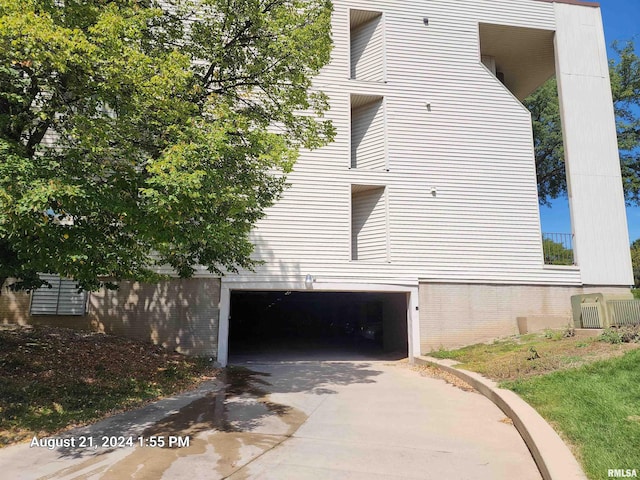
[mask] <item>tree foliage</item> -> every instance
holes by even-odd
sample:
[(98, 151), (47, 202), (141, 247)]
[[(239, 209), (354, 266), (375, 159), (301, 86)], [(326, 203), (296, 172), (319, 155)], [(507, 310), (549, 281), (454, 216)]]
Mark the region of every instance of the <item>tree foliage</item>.
[(622, 47), (614, 43), (614, 47), (620, 58), (618, 63), (610, 62), (612, 90), (616, 115), (618, 138), (625, 195), (629, 204), (640, 205), (640, 59), (635, 52), (635, 44), (631, 41)]
[(636, 239), (631, 245), (631, 255), (633, 268), (634, 282), (636, 288), (640, 289), (640, 239)]
[[(628, 205), (640, 205), (640, 60), (635, 51), (635, 46), (632, 40), (621, 46), (616, 42), (613, 46), (619, 57), (619, 61), (610, 61), (610, 73), (618, 137), (618, 142), (625, 195)], [(532, 114), (539, 202), (544, 205), (549, 205), (551, 200), (566, 194), (567, 187), (560, 113), (556, 80), (552, 78), (523, 102)]]
[(544, 238), (543, 241), (544, 263), (548, 265), (573, 265), (574, 263), (573, 249), (567, 248), (560, 242), (557, 242), (549, 238)]
[(218, 273), (254, 266), (248, 233), (282, 191), (300, 148), (317, 148), (329, 142), (334, 134), (332, 124), (321, 117), (328, 107), (324, 94), (310, 90), (312, 77), (330, 60), (330, 2), (326, 0), (204, 0), (155, 3), (151, 0), (0, 0), (0, 141), (0, 281), (12, 276), (25, 281), (17, 286), (28, 287), (38, 280), (34, 272), (52, 272), (76, 279), (83, 288), (96, 289), (107, 279), (154, 280), (157, 265), (169, 265), (182, 277), (193, 275), (196, 264)]
[(566, 174), (564, 156), (563, 140), (556, 80), (550, 79), (522, 103), (531, 111), (535, 153), (535, 161), (539, 202), (544, 205), (549, 205), (550, 201), (566, 193)]

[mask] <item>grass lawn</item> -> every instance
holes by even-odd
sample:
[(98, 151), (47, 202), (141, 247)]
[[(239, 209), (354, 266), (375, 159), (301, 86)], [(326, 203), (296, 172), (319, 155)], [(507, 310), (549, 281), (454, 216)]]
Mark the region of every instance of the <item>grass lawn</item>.
[(589, 479), (606, 479), (608, 469), (636, 469), (640, 473), (640, 350), (636, 349), (619, 358), (598, 362), (578, 368), (527, 379), (507, 382), (501, 385), (516, 392), (562, 433), (564, 438), (572, 445), (577, 446), (576, 453)]
[(635, 469), (640, 472), (640, 343), (613, 344), (595, 339), (564, 338), (562, 332), (545, 335), (528, 335), (506, 339), (490, 344), (475, 345), (458, 350), (431, 352), (431, 356), (458, 360), (463, 363), (458, 367), (475, 371), (500, 382), (500, 386), (515, 391), (551, 423), (573, 450), (589, 478), (595, 480), (608, 478), (608, 469)]
[(65, 429), (94, 421), (116, 412), (142, 405), (152, 400), (188, 389), (215, 375), (216, 371), (205, 360), (186, 357), (151, 344), (109, 335), (46, 327), (0, 327), (0, 447), (30, 439), (34, 434), (49, 435)]
[(563, 337), (563, 332), (548, 332), (544, 335), (536, 334), (510, 337), (490, 344), (478, 344), (455, 350), (441, 350), (428, 353), (431, 357), (452, 359), (461, 362), (460, 368), (475, 371), (495, 380), (499, 381), (520, 379), (552, 372), (564, 369), (573, 368), (602, 359), (620, 356), (626, 352), (640, 347), (638, 343), (628, 343), (612, 344), (600, 341), (596, 338)]

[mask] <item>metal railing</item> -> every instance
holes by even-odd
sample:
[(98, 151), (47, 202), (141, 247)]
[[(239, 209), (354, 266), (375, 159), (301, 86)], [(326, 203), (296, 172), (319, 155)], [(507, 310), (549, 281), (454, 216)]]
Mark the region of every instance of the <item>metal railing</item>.
[(604, 328), (640, 325), (640, 299), (624, 298), (628, 294), (614, 295), (610, 295), (598, 293), (571, 296), (571, 300), (573, 313), (574, 327), (579, 328)]
[(611, 321), (611, 325), (621, 327), (619, 326), (632, 325), (640, 325), (640, 300), (635, 299), (633, 300), (611, 300), (608, 302), (610, 309)]
[(544, 261), (545, 265), (575, 265), (575, 258), (573, 252), (573, 235), (565, 233), (543, 233), (542, 238)]
[(588, 303), (586, 304), (581, 304), (581, 319), (582, 321), (581, 328), (603, 328), (603, 321), (602, 319), (604, 316), (601, 310), (601, 304), (595, 303)]

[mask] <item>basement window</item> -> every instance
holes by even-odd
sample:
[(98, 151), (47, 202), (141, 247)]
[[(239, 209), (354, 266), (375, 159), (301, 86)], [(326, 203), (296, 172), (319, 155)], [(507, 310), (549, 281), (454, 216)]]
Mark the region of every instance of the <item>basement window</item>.
[(85, 314), (86, 306), (86, 292), (79, 290), (75, 280), (61, 278), (59, 275), (45, 274), (40, 274), (40, 278), (48, 282), (50, 286), (45, 285), (32, 291), (31, 298), (30, 315), (60, 315), (81, 316)]

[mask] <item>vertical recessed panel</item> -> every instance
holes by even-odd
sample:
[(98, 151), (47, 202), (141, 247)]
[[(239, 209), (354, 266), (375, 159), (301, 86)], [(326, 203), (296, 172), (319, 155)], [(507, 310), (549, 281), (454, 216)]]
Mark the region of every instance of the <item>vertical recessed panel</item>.
[(387, 240), (387, 218), (385, 198), (385, 188), (376, 186), (363, 186), (353, 185), (352, 190), (352, 260), (359, 260), (385, 261), (388, 257)]
[(356, 10), (351, 10), (351, 16), (350, 23), (351, 29), (350, 33), (351, 41), (350, 46), (351, 78), (356, 80), (384, 82), (384, 41), (383, 18), (380, 12)]
[(368, 169), (386, 169), (386, 136), (384, 106), (383, 98), (378, 96), (351, 95), (351, 168)]

